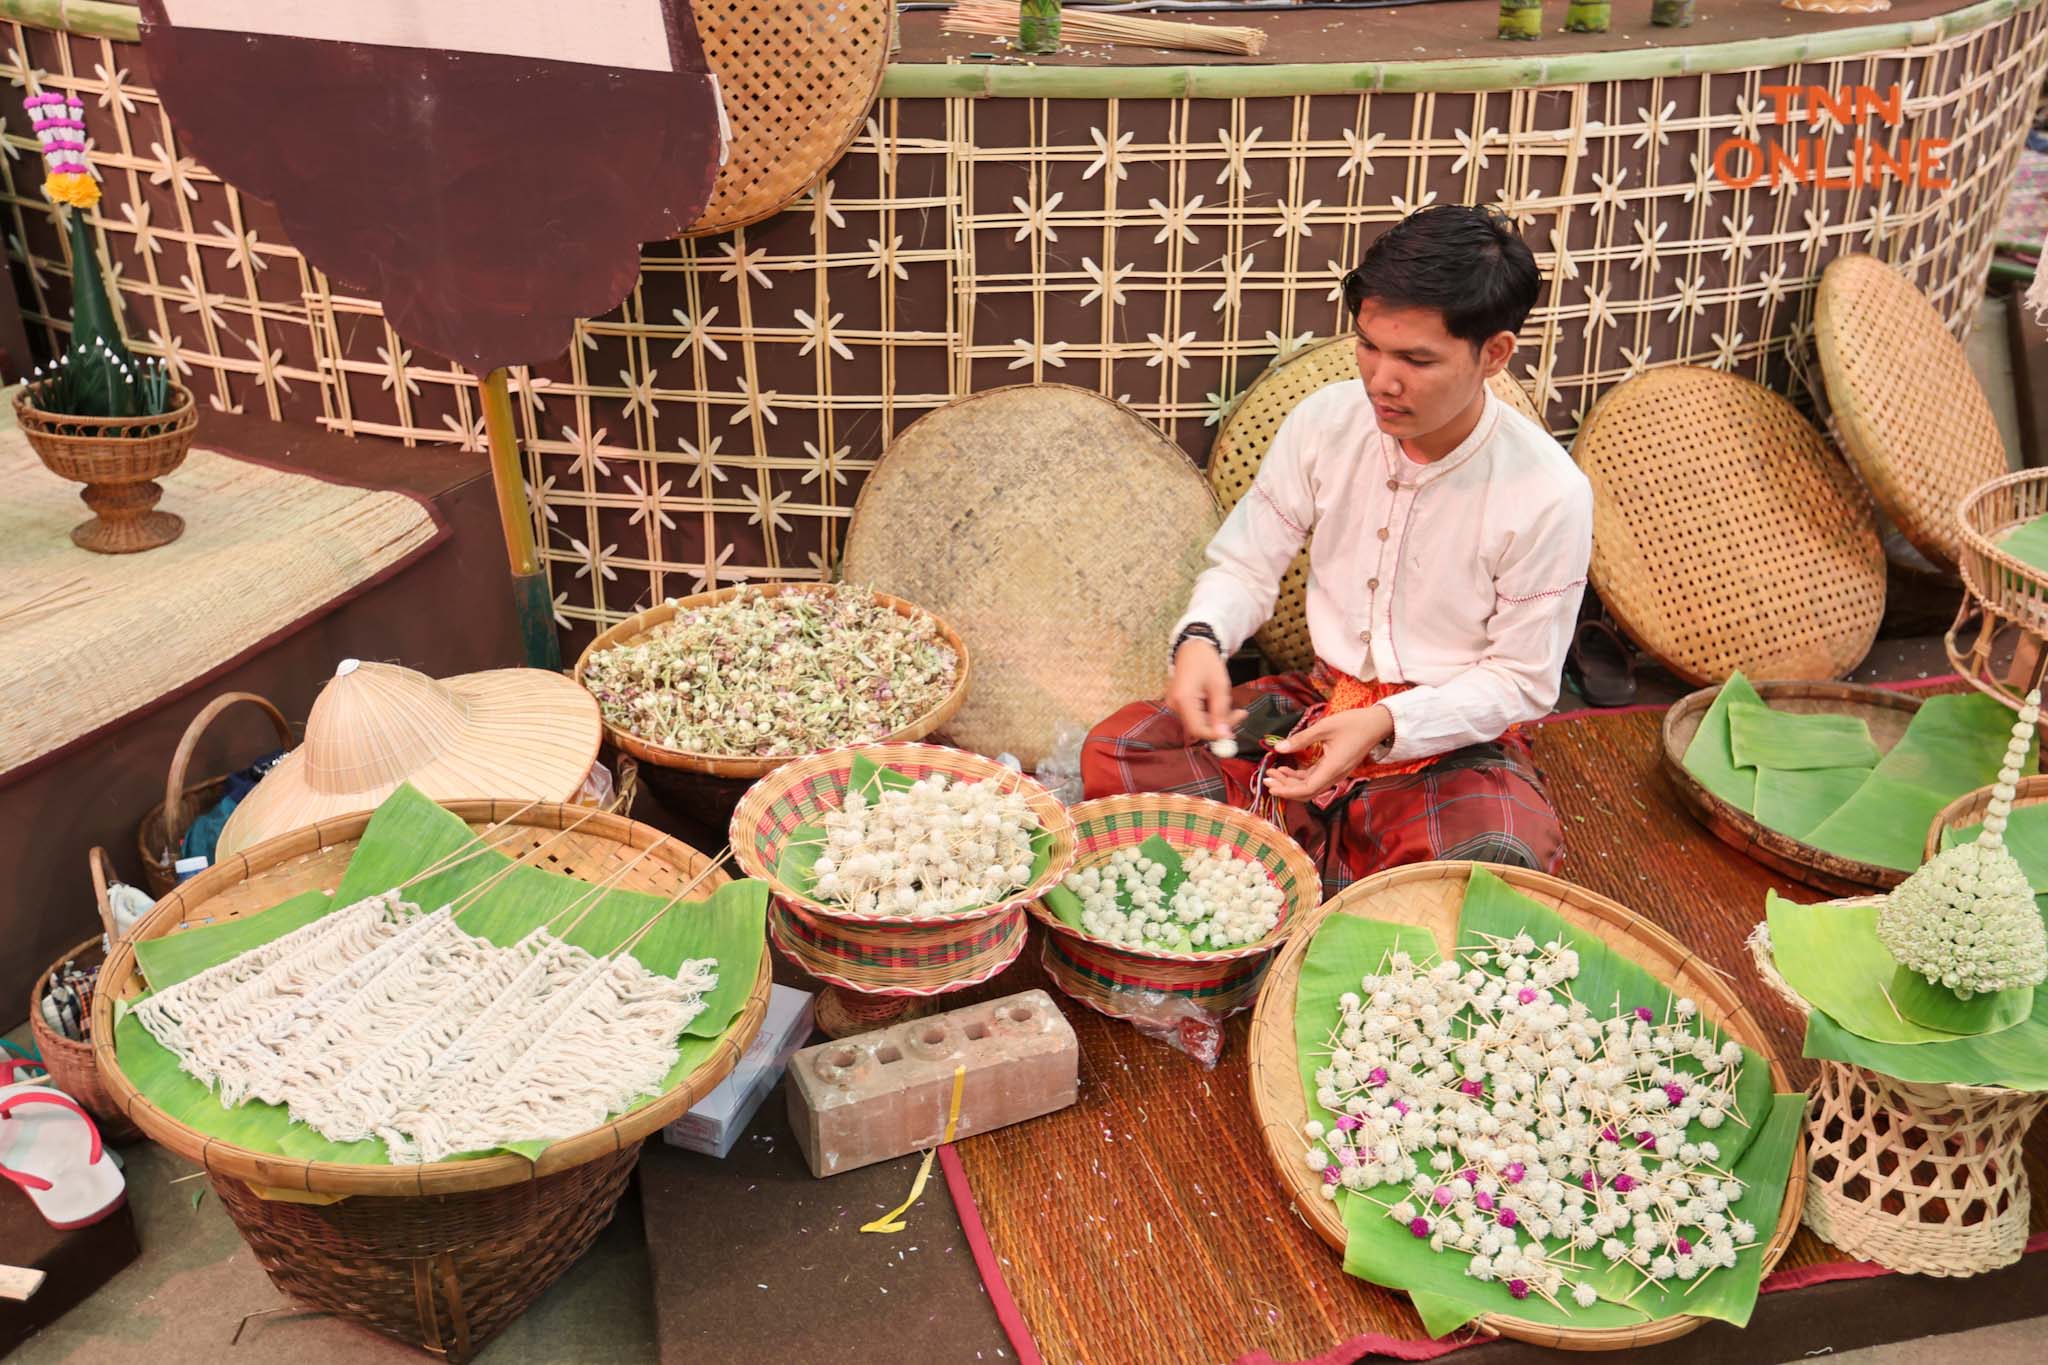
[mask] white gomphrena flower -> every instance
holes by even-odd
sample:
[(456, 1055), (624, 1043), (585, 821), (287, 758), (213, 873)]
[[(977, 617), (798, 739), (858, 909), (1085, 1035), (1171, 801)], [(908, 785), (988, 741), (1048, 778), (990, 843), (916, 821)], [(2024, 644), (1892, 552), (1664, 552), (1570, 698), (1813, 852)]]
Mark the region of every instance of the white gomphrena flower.
[(857, 914), (927, 918), (998, 903), (1024, 889), (1032, 879), (1032, 838), (1042, 826), (1022, 791), (1006, 790), (998, 779), (973, 784), (935, 773), (902, 790), (848, 791), (839, 808), (822, 817), (826, 852), (815, 865), (814, 895), (849, 907)]

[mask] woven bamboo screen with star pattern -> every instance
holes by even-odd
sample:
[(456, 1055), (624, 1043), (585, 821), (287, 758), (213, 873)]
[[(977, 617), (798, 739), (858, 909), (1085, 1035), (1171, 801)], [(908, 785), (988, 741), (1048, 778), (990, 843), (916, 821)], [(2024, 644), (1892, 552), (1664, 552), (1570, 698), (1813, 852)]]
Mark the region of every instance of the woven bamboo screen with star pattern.
[[(1960, 332), (1980, 298), (1995, 227), (2048, 59), (2048, 6), (2028, 0), (1971, 31), (1880, 52), (1743, 70), (1463, 93), (1390, 89), (1258, 98), (910, 96), (895, 72), (865, 131), (815, 191), (784, 214), (730, 235), (648, 245), (640, 284), (614, 314), (587, 322), (566, 357), (514, 379), (534, 512), (568, 649), (650, 601), (747, 579), (829, 576), (863, 475), (910, 420), (964, 392), (1048, 379), (1099, 388), (1157, 422), (1199, 460), (1231, 399), (1273, 358), (1341, 325), (1337, 282), (1373, 235), (1417, 206), (1450, 200), (1499, 204), (1518, 220), (1550, 282), (1525, 330), (1515, 372), (1564, 439), (1605, 389), (1646, 367), (1681, 360), (1729, 369), (1783, 389), (1809, 346), (1813, 283), (1835, 255), (1864, 250), (1900, 264)], [(136, 44), (0, 24), (0, 68), (12, 83), (0, 166), (9, 250), (32, 335), (54, 342), (68, 317), (66, 246), (45, 200), (18, 98), (25, 86), (80, 93), (104, 183), (103, 238), (136, 350), (166, 356), (214, 408), (317, 421), (354, 435), (482, 448), (481, 414), (471, 378), (395, 337), (372, 302), (340, 295), (282, 239), (272, 216), (184, 156), (151, 89)], [(1818, 137), (1833, 175), (1847, 172), (1854, 140), (1949, 139), (1949, 186), (1728, 188), (1713, 177), (1715, 150), (1733, 136), (1790, 144)], [(1902, 87), (1898, 125), (1778, 125), (1766, 85)]]

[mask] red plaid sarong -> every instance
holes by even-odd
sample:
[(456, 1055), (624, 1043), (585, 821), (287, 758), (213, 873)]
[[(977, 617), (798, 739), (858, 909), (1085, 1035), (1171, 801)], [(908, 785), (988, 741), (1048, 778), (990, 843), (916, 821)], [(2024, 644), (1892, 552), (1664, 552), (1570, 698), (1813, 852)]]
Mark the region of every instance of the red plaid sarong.
[[(1421, 861), (1472, 859), (1555, 872), (1564, 855), (1562, 827), (1541, 786), (1525, 737), (1512, 731), (1498, 741), (1444, 754), (1419, 771), (1358, 781), (1325, 812), (1303, 802), (1278, 802), (1280, 823), (1318, 865), (1326, 898), (1354, 881), (1388, 868)], [(1253, 806), (1251, 784), (1262, 754), (1220, 759), (1202, 742), (1189, 742), (1177, 717), (1160, 701), (1128, 705), (1094, 728), (1082, 749), (1084, 793), (1090, 799), (1129, 792), (1172, 792), (1218, 800), (1246, 810)], [(1326, 695), (1308, 675), (1297, 673), (1263, 677), (1235, 690), (1234, 704), (1245, 708), (1262, 693), (1276, 694), (1305, 709), (1323, 703)]]

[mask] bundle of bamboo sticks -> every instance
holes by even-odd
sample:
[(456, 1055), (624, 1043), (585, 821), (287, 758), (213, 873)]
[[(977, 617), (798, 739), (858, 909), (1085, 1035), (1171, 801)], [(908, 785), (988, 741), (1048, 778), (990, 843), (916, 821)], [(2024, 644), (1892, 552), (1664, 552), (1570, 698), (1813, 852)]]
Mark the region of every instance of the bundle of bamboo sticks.
[[(1267, 36), (1263, 29), (1166, 21), (1123, 14), (1098, 13), (1069, 7), (1062, 12), (1061, 35), (1066, 40), (1090, 43), (1114, 43), (1255, 56), (1263, 50)], [(943, 28), (950, 32), (1015, 38), (1019, 30), (1019, 5), (1012, 0), (960, 0), (947, 13)]]

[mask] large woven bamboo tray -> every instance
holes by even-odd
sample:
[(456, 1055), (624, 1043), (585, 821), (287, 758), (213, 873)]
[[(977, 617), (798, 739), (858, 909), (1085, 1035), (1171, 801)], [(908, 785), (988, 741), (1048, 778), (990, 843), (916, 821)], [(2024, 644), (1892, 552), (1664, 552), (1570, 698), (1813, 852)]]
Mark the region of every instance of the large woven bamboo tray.
[[(574, 678), (583, 685), (592, 656), (604, 650), (637, 641), (684, 612), (724, 602), (748, 591), (774, 597), (785, 593), (833, 594), (842, 590), (831, 583), (773, 583), (744, 585), (696, 595), (642, 611), (601, 634), (586, 647), (575, 665)], [(763, 758), (697, 754), (655, 744), (606, 721), (604, 730), (615, 747), (649, 764), (711, 777), (757, 779), (802, 755)], [(923, 739), (950, 721), (966, 700), (970, 678), (970, 662), (966, 643), (947, 622), (922, 608), (889, 594), (875, 593), (873, 599), (909, 618), (930, 618), (959, 661), (954, 685), (946, 699), (904, 728), (872, 741), (876, 743), (902, 743)]]
[[(660, 1098), (616, 1120), (550, 1145), (535, 1162), (514, 1154), (412, 1165), (375, 1165), (305, 1161), (241, 1148), (215, 1139), (166, 1114), (136, 1091), (120, 1067), (114, 1047), (116, 1000), (133, 1000), (145, 989), (133, 945), (190, 927), (252, 915), (308, 890), (335, 887), (372, 815), (367, 812), (326, 822), (264, 842), (197, 875), (163, 898), (136, 927), (132, 939), (116, 945), (102, 971), (91, 1018), (94, 1056), (110, 1098), (146, 1135), (215, 1175), (270, 1189), (350, 1196), (418, 1196), (483, 1190), (535, 1181), (629, 1149), (679, 1116), (727, 1075), (760, 1029), (769, 993), (770, 961), (763, 951), (747, 1005), (706, 1063)], [(505, 800), (442, 803), (474, 828), (504, 821), (492, 842), (515, 859), (581, 820), (581, 826), (554, 842), (545, 859), (547, 870), (620, 889), (670, 896), (708, 868), (710, 859), (645, 824), (581, 807)], [(696, 888), (706, 896), (730, 878), (714, 870)], [(652, 849), (635, 867), (620, 871), (637, 853)]]
[[(1325, 917), (1345, 914), (1429, 928), (1447, 958), (1456, 948), (1455, 932), (1473, 862), (1433, 862), (1397, 868), (1357, 882), (1323, 905), (1294, 935), (1277, 957), (1256, 1005), (1250, 1036), (1251, 1098), (1268, 1151), (1296, 1209), (1325, 1241), (1342, 1252), (1347, 1232), (1334, 1204), (1320, 1196), (1317, 1180), (1301, 1159), (1307, 1111), (1298, 1069), (1294, 1017), (1301, 965)], [(1573, 927), (1596, 936), (1677, 992), (1698, 1000), (1703, 1017), (1768, 1060), (1776, 1091), (1792, 1088), (1762, 1029), (1724, 976), (1655, 925), (1605, 897), (1554, 877), (1524, 869), (1485, 865), (1517, 891), (1556, 911)], [(1677, 1314), (1632, 1328), (1564, 1329), (1491, 1313), (1473, 1320), (1478, 1330), (1560, 1350), (1618, 1350), (1669, 1341), (1698, 1327), (1705, 1319)], [(1797, 1231), (1805, 1195), (1806, 1163), (1802, 1133), (1777, 1221), (1762, 1252), (1763, 1272), (1768, 1275)]]
[[(1682, 800), (1717, 837), (1750, 857), (1809, 886), (1833, 895), (1856, 895), (1897, 886), (1907, 873), (1834, 855), (1764, 827), (1756, 818), (1707, 791), (1684, 767), (1683, 756), (1720, 689), (1717, 685), (1692, 693), (1668, 709), (1662, 727), (1662, 762), (1666, 773)], [(1843, 683), (1763, 682), (1754, 684), (1759, 697), (1772, 708), (1794, 713), (1846, 715), (1865, 720), (1878, 751), (1888, 753), (1897, 743), (1921, 704), (1919, 698), (1892, 691)]]

